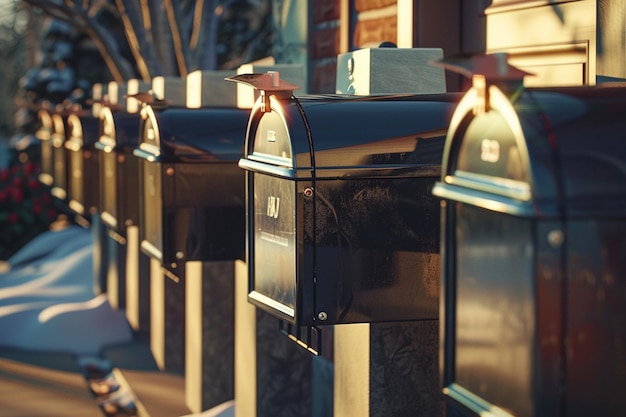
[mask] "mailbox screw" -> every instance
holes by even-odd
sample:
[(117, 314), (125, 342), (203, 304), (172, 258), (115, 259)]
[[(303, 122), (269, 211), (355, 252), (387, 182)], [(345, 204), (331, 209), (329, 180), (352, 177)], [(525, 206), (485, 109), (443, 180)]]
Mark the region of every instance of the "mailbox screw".
[(325, 312), (323, 311), (318, 313), (318, 318), (323, 321), (327, 320), (328, 316), (329, 315)]
[(184, 253), (181, 251), (177, 251), (176, 253), (176, 257), (179, 261), (180, 260), (184, 258)]
[(173, 176), (175, 172), (174, 168), (170, 167), (166, 169), (166, 174), (170, 176)]
[(560, 247), (563, 242), (564, 238), (562, 231), (558, 230), (553, 230), (548, 233), (547, 238), (548, 242), (553, 248), (557, 248)]
[(303, 193), (306, 198), (311, 198), (313, 195), (313, 188), (309, 187), (305, 189)]

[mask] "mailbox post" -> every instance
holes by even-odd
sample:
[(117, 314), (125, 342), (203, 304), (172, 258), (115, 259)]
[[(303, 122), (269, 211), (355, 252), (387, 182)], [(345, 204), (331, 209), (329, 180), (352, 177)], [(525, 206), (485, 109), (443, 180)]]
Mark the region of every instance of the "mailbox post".
[(444, 153), (441, 179), (433, 193), (441, 199), (443, 290), (441, 297), (441, 376), (448, 412), (456, 416), (613, 416), (626, 414), (626, 403), (619, 399), (626, 386), (626, 309), (626, 250), (626, 187), (626, 148), (623, 142), (626, 129), (626, 89), (622, 87), (600, 87), (523, 89), (521, 80), (502, 79), (502, 74), (473, 74), (473, 86), (461, 100), (451, 121)]
[[(270, 73), (233, 77), (237, 81), (249, 84), (261, 91), (261, 96), (251, 113), (244, 157), (239, 163), (247, 175), (249, 302), (282, 321), (282, 330), (309, 350), (319, 352), (327, 326), (363, 324), (367, 336), (359, 348), (363, 353), (365, 369), (359, 370), (368, 380), (359, 382), (369, 389), (364, 398), (353, 398), (355, 386), (349, 387), (336, 370), (340, 359), (346, 365), (358, 356), (356, 350), (339, 358), (346, 350), (335, 340), (335, 412), (338, 398), (352, 399), (352, 405), (366, 403), (359, 411), (369, 415), (387, 415), (397, 408), (436, 415), (441, 414), (441, 402), (437, 394), (437, 330), (439, 286), (439, 240), (438, 203), (432, 196), (432, 187), (440, 175), (440, 162), (448, 120), (458, 96), (449, 94), (292, 97), (294, 86), (278, 81)], [(424, 372), (406, 374), (399, 371), (397, 357), (380, 360), (374, 356), (384, 350), (384, 333), (408, 344), (404, 348), (416, 352), (410, 362), (417, 368), (424, 366)], [(405, 391), (384, 391), (394, 378)], [(385, 383), (377, 385), (378, 377), (369, 373), (373, 369), (385, 372)], [(351, 414), (349, 410), (340, 410), (338, 415)]]

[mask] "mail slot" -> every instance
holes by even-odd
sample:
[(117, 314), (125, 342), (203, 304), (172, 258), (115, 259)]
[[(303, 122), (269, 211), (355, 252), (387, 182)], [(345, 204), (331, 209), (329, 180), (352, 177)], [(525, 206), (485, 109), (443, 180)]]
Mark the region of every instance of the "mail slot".
[(67, 121), (69, 133), (65, 146), (69, 154), (68, 160), (69, 164), (69, 208), (87, 220), (98, 210), (99, 202), (99, 160), (94, 146), (99, 136), (100, 121), (86, 111), (76, 111), (69, 115)]
[(218, 108), (189, 109), (179, 108), (156, 109), (152, 106), (145, 106), (141, 112), (140, 145), (133, 153), (141, 160), (140, 174), (141, 204), (140, 237), (142, 250), (151, 257), (161, 260), (162, 264), (174, 271), (178, 264), (191, 260), (207, 261), (243, 259), (245, 230), (244, 213), (244, 175), (236, 164), (242, 154), (247, 118), (250, 110)]
[(457, 96), (453, 94), (389, 95), (358, 97), (337, 95), (293, 97), (289, 85), (264, 91), (259, 80), (268, 74), (251, 74), (231, 78), (263, 90), (250, 116), (244, 157), (238, 164), (247, 171), (248, 263), (250, 276), (249, 301), (288, 323), (298, 326), (314, 326), (347, 323), (436, 319), (438, 315), (439, 271), (439, 237), (438, 202), (432, 195), (432, 187), (440, 175), (440, 165), (446, 129)]
[(95, 146), (99, 150), (100, 180), (101, 193), (100, 210), (103, 223), (122, 237), (126, 237), (126, 226), (139, 224), (139, 162), (132, 153), (139, 143), (138, 139), (140, 119), (139, 115), (115, 110), (110, 107), (103, 107), (100, 111), (100, 136)]
[(38, 114), (39, 126), (35, 134), (35, 135), (41, 144), (41, 172), (39, 175), (39, 181), (44, 184), (51, 187), (53, 183), (53, 165), (54, 167), (53, 159), (52, 142), (51, 138), (54, 130), (54, 126), (52, 120), (52, 115), (50, 111), (46, 109), (39, 109)]
[(495, 415), (504, 416), (626, 416), (626, 402), (618, 400), (626, 387), (626, 224), (626, 147), (624, 141), (626, 126), (626, 87), (531, 88), (500, 86), (475, 76), (475, 84), (460, 102), (452, 118), (443, 156), (441, 180), (435, 185), (434, 194), (442, 199), (442, 281), (441, 355), (443, 389), (449, 412), (461, 416)]

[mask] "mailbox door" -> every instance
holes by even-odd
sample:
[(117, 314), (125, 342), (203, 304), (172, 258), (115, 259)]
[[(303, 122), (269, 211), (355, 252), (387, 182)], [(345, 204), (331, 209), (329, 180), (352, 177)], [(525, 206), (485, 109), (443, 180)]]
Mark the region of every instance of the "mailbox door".
[(160, 163), (145, 161), (141, 161), (141, 168), (142, 174), (140, 186), (143, 194), (142, 203), (142, 213), (140, 225), (140, 231), (142, 235), (142, 248), (148, 252), (152, 257), (159, 259), (163, 262), (163, 245), (164, 239), (163, 232), (164, 228), (163, 219), (163, 203), (161, 191), (163, 187), (162, 173), (163, 169)]
[(101, 197), (100, 208), (102, 220), (110, 227), (117, 228), (117, 204), (116, 186), (117, 182), (116, 161), (117, 155), (110, 148), (102, 147), (99, 152), (100, 158)]
[[(296, 152), (306, 150), (303, 155), (310, 155), (308, 142), (301, 142), (301, 137), (291, 138), (288, 125), (303, 128), (301, 117), (285, 112), (280, 102), (272, 97), (270, 112), (263, 112), (257, 103), (251, 114), (246, 145), (246, 158), (239, 162), (249, 170), (246, 174), (247, 192), (248, 267), (250, 276), (249, 301), (288, 322), (295, 324), (304, 317), (311, 321), (313, 306), (310, 302), (305, 306), (299, 298), (301, 293), (299, 286), (304, 284), (301, 275), (302, 250), (305, 243), (301, 217), (304, 204), (303, 195), (305, 189), (313, 190), (311, 178), (298, 178), (296, 162)], [(310, 161), (300, 160), (303, 166), (310, 167)], [(314, 244), (309, 241), (306, 245)]]

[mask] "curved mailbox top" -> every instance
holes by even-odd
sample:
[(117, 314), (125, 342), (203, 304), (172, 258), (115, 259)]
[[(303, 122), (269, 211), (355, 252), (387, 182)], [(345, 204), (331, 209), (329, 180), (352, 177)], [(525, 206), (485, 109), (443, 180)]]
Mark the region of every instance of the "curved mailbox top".
[(96, 148), (109, 152), (113, 150), (120, 150), (126, 147), (131, 147), (135, 148), (138, 144), (138, 136), (139, 132), (140, 118), (137, 113), (129, 113), (115, 110), (109, 107), (103, 107), (100, 111), (100, 125), (99, 132), (100, 136), (96, 144)]
[(53, 146), (57, 148), (63, 147), (66, 140), (66, 124), (67, 118), (59, 113), (55, 113), (51, 115), (53, 127), (53, 130), (51, 136)]
[(354, 178), (369, 176), (413, 176), (417, 170), (423, 175), (423, 170), (436, 170), (435, 175), (439, 175), (441, 143), (431, 143), (422, 139), (441, 135), (441, 127), (445, 126), (459, 98), (458, 94), (438, 94), (434, 95), (394, 95), (361, 97), (337, 95), (309, 96), (287, 99), (270, 98), (271, 111), (265, 111), (261, 100), (252, 110), (249, 123), (244, 157), (239, 164), (244, 169), (292, 179), (331, 178)]
[(54, 125), (52, 121), (52, 116), (49, 110), (43, 109), (38, 110), (38, 118), (40, 126), (36, 133), (36, 137), (40, 140), (49, 140), (54, 130)]
[(141, 114), (140, 141), (139, 148), (134, 151), (136, 156), (152, 161), (169, 162), (207, 162), (237, 161), (241, 156), (249, 110), (233, 108), (203, 108), (199, 109), (171, 108), (160, 110), (148, 106), (143, 108)]
[(432, 192), (442, 198), (456, 200), (491, 210), (527, 217), (549, 217), (583, 215), (622, 215), (626, 209), (626, 141), (626, 88), (613, 86), (521, 89), (509, 96), (493, 84), (484, 90), (474, 87), (468, 91), (459, 104), (452, 118), (443, 155), (442, 178)]
[(89, 147), (95, 144), (98, 139), (100, 126), (99, 120), (87, 114), (80, 115), (75, 113), (68, 115), (67, 122), (69, 132), (68, 139), (65, 144), (66, 148), (73, 150), (79, 150), (84, 147)]

